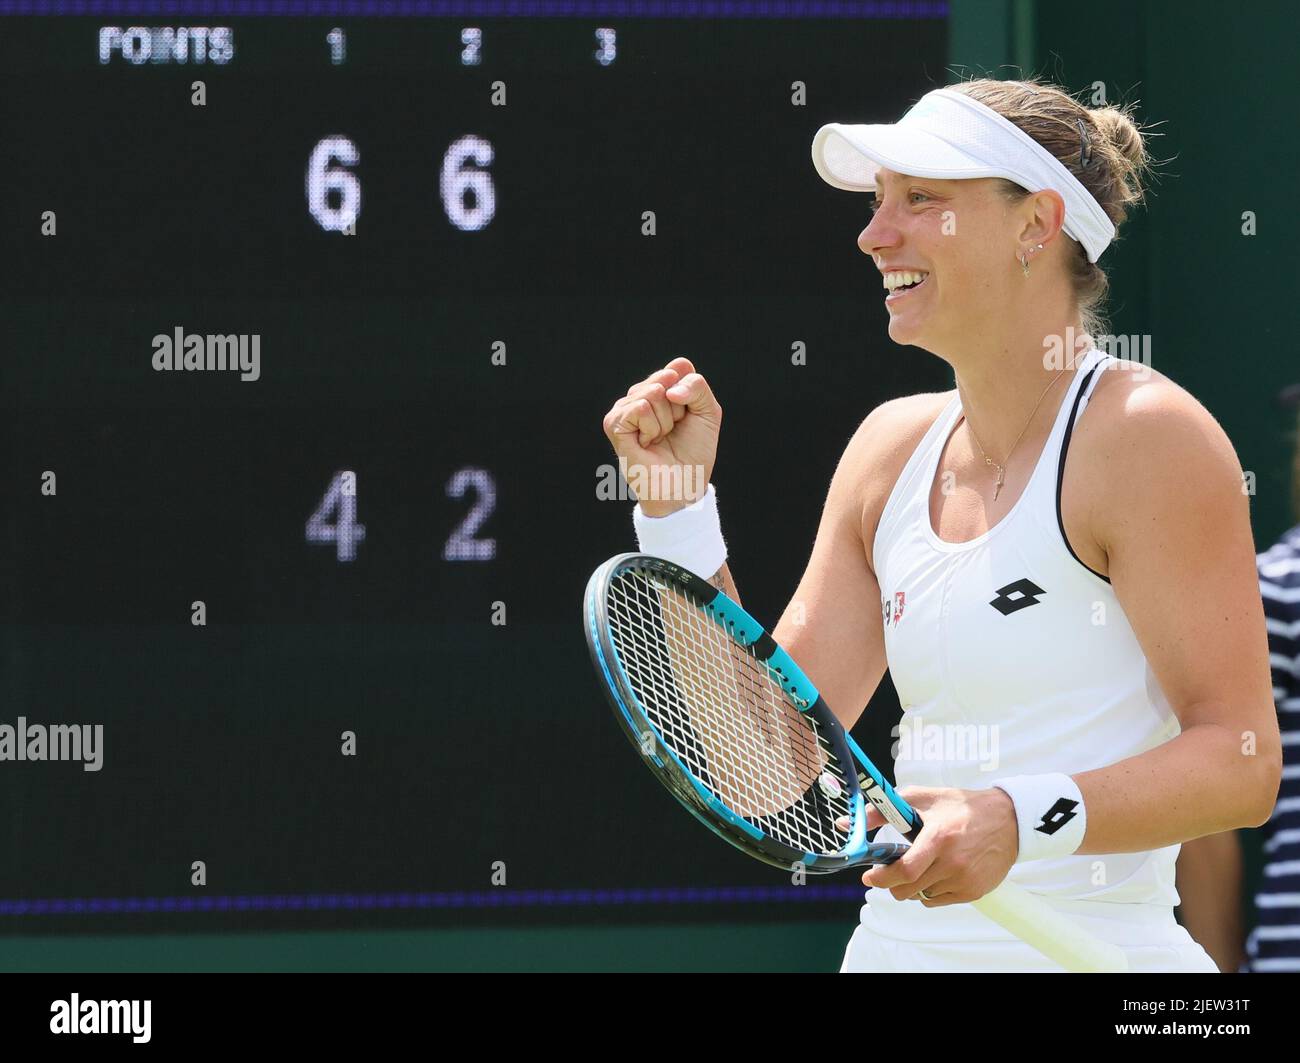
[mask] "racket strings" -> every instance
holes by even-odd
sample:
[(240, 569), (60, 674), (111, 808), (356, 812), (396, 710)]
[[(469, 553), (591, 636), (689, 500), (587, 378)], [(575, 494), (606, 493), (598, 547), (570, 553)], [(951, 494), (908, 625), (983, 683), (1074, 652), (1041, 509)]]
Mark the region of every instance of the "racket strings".
[[(746, 751), (771, 761), (771, 750), (761, 745), (752, 749), (755, 727), (768, 739), (779, 736), (751, 706), (767, 694), (767, 682), (754, 671), (754, 659), (710, 622), (712, 643), (704, 647), (708, 652), (701, 655), (690, 637), (699, 634), (694, 624), (682, 624), (682, 617), (690, 618), (696, 607), (683, 599), (681, 607), (655, 611), (658, 595), (669, 592), (667, 587), (656, 587), (655, 597), (642, 600), (634, 621), (640, 626), (638, 646), (651, 645), (657, 652), (652, 656), (629, 656), (643, 681), (642, 687), (652, 698), (669, 733), (697, 745), (687, 748), (693, 769), (717, 776), (721, 769), (748, 769), (750, 765), (739, 759)], [(701, 698), (688, 695), (701, 693), (706, 685), (712, 695), (739, 696), (739, 706), (748, 708), (748, 717), (735, 720), (743, 732), (715, 726), (702, 731), (698, 724), (714, 722), (699, 710)], [(734, 772), (714, 782), (734, 799), (744, 793), (753, 800), (761, 794), (745, 776)], [(700, 740), (714, 747), (717, 754), (730, 753), (730, 757), (717, 756), (711, 768), (697, 759)], [(695, 678), (694, 684), (683, 685), (682, 678)], [(734, 692), (724, 689), (729, 685), (737, 688)]]
[(607, 596), (609, 627), (626, 674), (659, 739), (720, 802), (780, 842), (805, 853), (834, 854), (845, 846), (851, 813), (847, 798), (849, 787), (834, 751), (812, 717), (802, 714), (764, 662), (730, 636), (722, 624), (675, 585), (642, 570), (630, 569), (614, 577)]

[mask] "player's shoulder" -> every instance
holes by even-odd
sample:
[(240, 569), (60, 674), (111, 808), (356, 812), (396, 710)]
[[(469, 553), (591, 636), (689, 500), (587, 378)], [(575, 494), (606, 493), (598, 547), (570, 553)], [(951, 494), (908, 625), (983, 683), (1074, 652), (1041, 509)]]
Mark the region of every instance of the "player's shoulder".
[(1089, 404), (1119, 415), (1106, 421), (1114, 427), (1130, 430), (1141, 430), (1160, 420), (1211, 417), (1204, 406), (1180, 384), (1152, 367), (1139, 362), (1116, 358), (1103, 360), (1099, 366), (1099, 378), (1089, 398)]
[(1084, 493), (1093, 541), (1108, 552), (1128, 535), (1143, 535), (1151, 526), (1202, 524), (1212, 518), (1231, 522), (1242, 515), (1243, 482), (1241, 465), (1229, 437), (1208, 409), (1181, 385), (1147, 366), (1112, 361), (1096, 383), (1084, 415), (1078, 419), (1070, 447), (1066, 482)]
[(853, 507), (860, 516), (863, 537), (866, 542), (872, 541), (880, 515), (899, 476), (924, 436), (957, 393), (955, 388), (947, 391), (919, 393), (887, 400), (874, 408), (861, 422), (845, 450), (837, 477), (853, 495)]
[(861, 422), (848, 447), (855, 461), (868, 469), (886, 470), (894, 467), (895, 474), (900, 471), (917, 446), (943, 410), (957, 394), (955, 388), (942, 392), (924, 392), (890, 399), (876, 406)]
[(1221, 425), (1205, 405), (1177, 382), (1144, 364), (1113, 358), (1106, 365), (1089, 399), (1087, 415), (1080, 418), (1074, 432), (1081, 452), (1113, 471), (1117, 461), (1132, 475), (1122, 478), (1110, 477), (1110, 481), (1126, 480), (1137, 489), (1146, 474), (1157, 476), (1171, 471), (1168, 466), (1176, 463), (1180, 475), (1241, 469), (1233, 445)]

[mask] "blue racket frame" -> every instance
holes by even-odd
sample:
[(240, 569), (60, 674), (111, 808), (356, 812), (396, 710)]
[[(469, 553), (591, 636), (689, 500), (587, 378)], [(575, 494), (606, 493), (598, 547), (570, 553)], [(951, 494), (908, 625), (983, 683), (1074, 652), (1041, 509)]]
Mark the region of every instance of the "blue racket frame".
[[(868, 799), (911, 840), (920, 831), (920, 818), (883, 777), (834, 716), (816, 688), (789, 655), (741, 605), (699, 576), (665, 559), (628, 552), (609, 559), (590, 576), (584, 596), (584, 624), (589, 651), (622, 732), (637, 749), (654, 775), (695, 817), (716, 834), (754, 858), (787, 870), (800, 863), (811, 873), (830, 873), (854, 866), (892, 862), (908, 849), (906, 844), (870, 842), (866, 835), (866, 804)], [(642, 707), (613, 642), (608, 623), (607, 596), (610, 583), (629, 569), (648, 571), (674, 585), (760, 663), (764, 663), (801, 712), (814, 718), (838, 760), (847, 785), (851, 824), (843, 849), (834, 854), (810, 853), (785, 845), (727, 806), (704, 785), (677, 756)], [(650, 752), (642, 746), (646, 733), (654, 738)], [(858, 775), (861, 770), (868, 785), (865, 794)]]

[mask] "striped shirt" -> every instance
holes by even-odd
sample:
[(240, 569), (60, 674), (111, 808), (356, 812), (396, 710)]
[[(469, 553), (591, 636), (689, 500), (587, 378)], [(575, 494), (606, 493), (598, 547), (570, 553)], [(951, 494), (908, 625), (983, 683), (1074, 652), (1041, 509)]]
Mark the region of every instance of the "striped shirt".
[(1263, 829), (1265, 863), (1260, 889), (1255, 896), (1255, 924), (1247, 942), (1248, 966), (1251, 971), (1300, 971), (1300, 526), (1296, 526), (1257, 559), (1267, 629), (1274, 698), (1278, 712), (1284, 756), (1282, 778), (1277, 806)]

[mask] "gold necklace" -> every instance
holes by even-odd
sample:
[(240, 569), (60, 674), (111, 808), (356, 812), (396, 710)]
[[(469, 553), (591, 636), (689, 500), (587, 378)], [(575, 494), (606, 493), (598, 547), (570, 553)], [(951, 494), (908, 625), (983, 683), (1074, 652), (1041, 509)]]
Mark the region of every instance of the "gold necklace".
[(988, 457), (963, 412), (962, 419), (967, 421), (968, 430), (979, 448), (986, 464), (997, 469), (997, 474), (993, 498), (996, 501), (1004, 480), (1004, 471), (1005, 467), (1032, 420), (1034, 415), (1047, 393), (1066, 370), (1062, 369), (1057, 375), (1047, 386), (1036, 403), (1029, 417), (1002, 465), (993, 461)]

